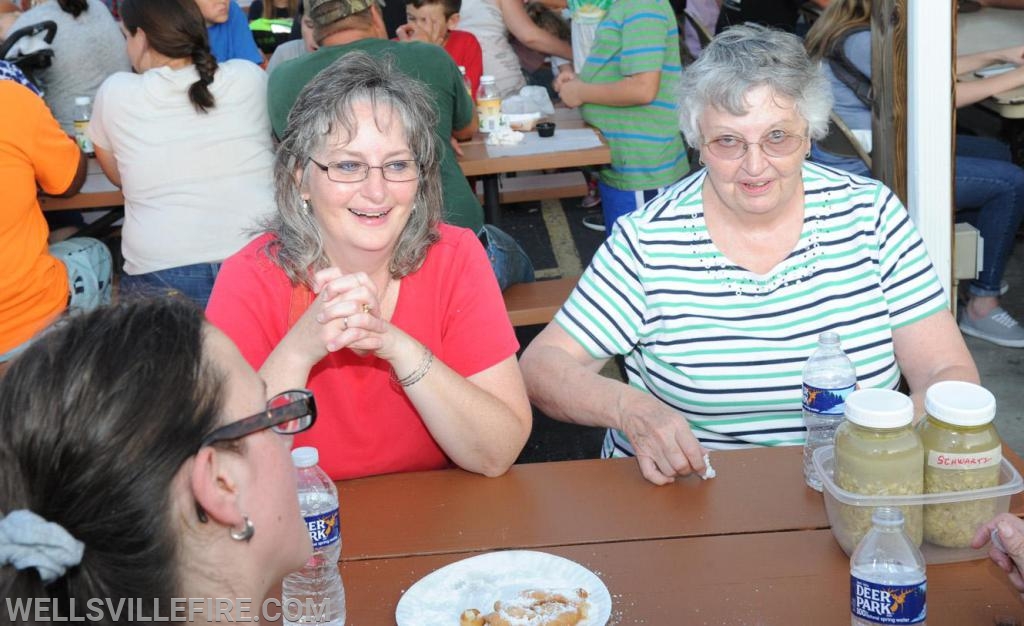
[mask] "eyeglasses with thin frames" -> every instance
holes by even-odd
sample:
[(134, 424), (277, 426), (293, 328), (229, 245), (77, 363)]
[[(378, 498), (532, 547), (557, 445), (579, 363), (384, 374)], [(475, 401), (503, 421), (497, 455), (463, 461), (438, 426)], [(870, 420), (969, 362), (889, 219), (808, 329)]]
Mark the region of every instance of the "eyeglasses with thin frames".
[(784, 157), (793, 153), (801, 147), (806, 137), (779, 130), (774, 130), (769, 132), (756, 142), (749, 142), (742, 138), (732, 135), (723, 135), (703, 144), (713, 156), (727, 160), (736, 160), (745, 156), (751, 144), (756, 144), (767, 157)]
[(412, 159), (391, 161), (379, 166), (372, 166), (364, 162), (356, 161), (340, 161), (323, 164), (308, 156), (309, 161), (326, 173), (329, 180), (340, 183), (357, 183), (366, 180), (369, 175), (370, 170), (379, 169), (384, 179), (390, 182), (409, 182), (419, 178), (419, 166), (417, 161)]
[(278, 434), (292, 435), (305, 431), (316, 422), (317, 411), (313, 393), (304, 389), (284, 391), (269, 398), (265, 411), (246, 417), (214, 430), (202, 440), (200, 447), (210, 446), (218, 442), (235, 440), (269, 428)]

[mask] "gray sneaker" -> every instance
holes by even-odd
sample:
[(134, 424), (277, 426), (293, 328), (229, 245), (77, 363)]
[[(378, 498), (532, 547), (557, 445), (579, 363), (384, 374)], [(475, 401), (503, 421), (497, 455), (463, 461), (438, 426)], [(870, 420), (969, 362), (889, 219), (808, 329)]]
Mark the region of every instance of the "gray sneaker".
[(964, 334), (979, 338), (1001, 346), (1015, 348), (1024, 348), (1024, 328), (1008, 313), (1000, 307), (996, 307), (985, 317), (978, 320), (971, 319), (965, 308), (961, 310), (959, 317), (959, 327)]

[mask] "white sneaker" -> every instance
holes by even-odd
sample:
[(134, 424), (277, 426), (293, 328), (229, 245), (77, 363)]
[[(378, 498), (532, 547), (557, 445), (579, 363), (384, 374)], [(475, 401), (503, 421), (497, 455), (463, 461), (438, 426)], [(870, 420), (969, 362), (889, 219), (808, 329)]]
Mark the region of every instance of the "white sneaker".
[(964, 334), (979, 338), (1001, 346), (1015, 348), (1024, 348), (1024, 328), (1008, 313), (1000, 307), (996, 307), (986, 316), (977, 320), (972, 319), (965, 308), (961, 310), (958, 321), (960, 329)]

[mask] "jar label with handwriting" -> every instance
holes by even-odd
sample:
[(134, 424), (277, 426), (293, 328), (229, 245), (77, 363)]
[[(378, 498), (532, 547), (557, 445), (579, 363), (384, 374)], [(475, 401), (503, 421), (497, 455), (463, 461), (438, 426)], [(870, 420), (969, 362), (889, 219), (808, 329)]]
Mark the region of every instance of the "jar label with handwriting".
[(851, 613), (854, 618), (873, 624), (923, 624), (926, 618), (926, 582), (922, 580), (919, 584), (903, 585), (878, 583), (851, 576)]
[(944, 452), (932, 450), (928, 451), (928, 466), (932, 468), (952, 470), (975, 469), (980, 469), (998, 466), (1002, 461), (1001, 448), (997, 448), (988, 451), (973, 453)]

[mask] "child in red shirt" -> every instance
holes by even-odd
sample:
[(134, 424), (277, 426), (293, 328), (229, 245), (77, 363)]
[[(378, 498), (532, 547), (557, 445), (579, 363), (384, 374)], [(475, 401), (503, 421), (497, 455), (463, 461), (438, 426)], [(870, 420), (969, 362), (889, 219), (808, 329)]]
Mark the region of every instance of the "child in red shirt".
[(455, 30), (460, 19), (461, 0), (408, 0), (406, 5), (407, 15), (407, 23), (396, 29), (397, 39), (401, 41), (419, 40), (442, 46), (453, 59), (457, 66), (464, 67), (472, 87), (471, 95), (474, 99), (483, 69), (481, 48), (475, 36), (468, 32)]

